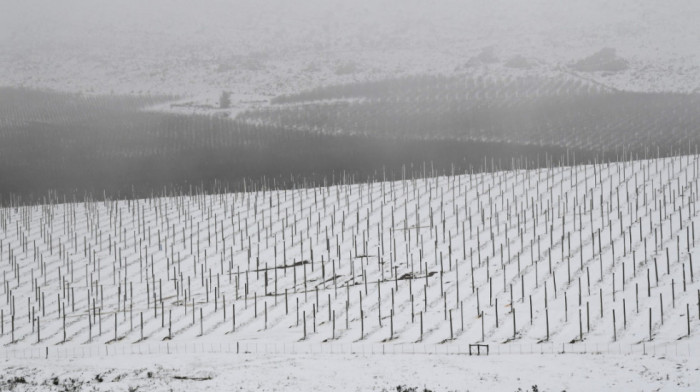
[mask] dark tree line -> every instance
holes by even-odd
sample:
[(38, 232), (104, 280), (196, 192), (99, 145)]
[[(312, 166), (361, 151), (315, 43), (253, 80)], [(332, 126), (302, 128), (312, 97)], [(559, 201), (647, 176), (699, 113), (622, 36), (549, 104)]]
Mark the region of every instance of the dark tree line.
[[(639, 157), (687, 151), (697, 145), (698, 131), (697, 96), (673, 94), (639, 94), (605, 91), (574, 81), (557, 80), (541, 83), (525, 80), (499, 82), (438, 77), (419, 77), (368, 84), (331, 87), (277, 100), (296, 103), (276, 105), (269, 109), (246, 113), (235, 119), (207, 116), (189, 116), (149, 112), (141, 109), (169, 97), (94, 97), (17, 89), (0, 89), (0, 196), (5, 204), (13, 195), (28, 200), (39, 200), (49, 193), (71, 197), (136, 197), (165, 192), (222, 191), (264, 186), (270, 188), (318, 185), (474, 171), (617, 159), (633, 155)], [(361, 96), (364, 90), (368, 98), (335, 102), (332, 97)], [(309, 97), (325, 97), (329, 102), (303, 101)]]

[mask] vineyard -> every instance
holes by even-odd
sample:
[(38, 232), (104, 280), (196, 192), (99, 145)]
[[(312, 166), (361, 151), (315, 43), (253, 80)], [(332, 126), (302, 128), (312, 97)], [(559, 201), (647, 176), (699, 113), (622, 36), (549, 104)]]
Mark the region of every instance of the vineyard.
[(167, 114), (142, 110), (152, 103), (165, 101), (169, 97), (91, 97), (6, 88), (0, 90), (0, 193), (4, 200), (44, 201), (48, 193), (72, 200), (84, 200), (90, 197), (134, 198), (173, 192), (188, 192), (195, 187), (215, 192), (250, 189), (251, 185), (283, 188), (305, 183), (330, 184), (346, 181), (366, 181), (373, 178), (396, 178), (421, 171), (428, 161), (437, 170), (451, 171), (455, 168), (482, 167), (486, 161), (493, 167), (510, 165), (513, 158), (545, 162), (546, 157), (563, 157), (567, 150), (555, 148), (546, 149), (497, 143), (454, 143), (438, 140), (396, 140), (363, 135), (335, 134), (312, 131), (291, 132), (285, 127), (261, 125), (216, 116)]
[(698, 45), (700, 2), (461, 0), (454, 1), (218, 0), (201, 3), (184, 0), (60, 0), (5, 1), (0, 11), (0, 179), (0, 392), (344, 391), (385, 392), (699, 391), (700, 375), (700, 62)]
[(0, 210), (0, 262), (3, 284), (0, 306), (0, 342), (6, 347), (206, 340), (231, 341), (251, 339), (293, 343), (353, 342), (400, 344), (531, 343), (660, 343), (697, 338), (700, 327), (700, 290), (695, 229), (700, 171), (700, 155), (685, 156), (614, 163), (447, 175), (427, 174), (425, 178), (281, 190), (264, 190), (223, 194), (64, 203), (50, 199), (45, 205), (13, 206)]
[(699, 378), (691, 360), (700, 346), (700, 240), (695, 228), (700, 219), (697, 95), (622, 92), (575, 79), (473, 79), (460, 77), (418, 76), (382, 81), (329, 86), (279, 98), (231, 118), (216, 110), (210, 115), (185, 115), (154, 111), (175, 98), (167, 96), (90, 96), (10, 88), (0, 88), (0, 356), (6, 360), (0, 389), (54, 390), (161, 388), (245, 388), (337, 389), (340, 384), (372, 390), (407, 383), (452, 387), (520, 385), (564, 388), (669, 385), (690, 390)]
[(275, 99), (276, 106), (243, 114), (239, 118), (248, 122), (282, 125), (294, 130), (321, 130), (332, 133), (344, 133), (424, 140), (440, 139), (454, 141), (485, 141), (534, 146), (548, 146), (595, 153), (600, 157), (608, 153), (611, 158), (622, 150), (643, 155), (647, 151), (669, 154), (679, 150), (686, 151), (697, 146), (700, 121), (696, 110), (700, 97), (696, 94), (656, 93), (638, 93), (619, 91), (576, 79), (519, 78), (506, 80), (481, 78), (476, 79), (459, 76), (418, 76), (378, 82), (331, 86)]
[(520, 167), (535, 168), (557, 163), (570, 164), (614, 161), (626, 156), (645, 158), (695, 152), (697, 141), (697, 94), (648, 94), (619, 92), (574, 79), (519, 79), (497, 80), (434, 76), (418, 76), (400, 79), (326, 87), (272, 100), (269, 106), (244, 112), (232, 119), (213, 115), (180, 115), (148, 111), (149, 106), (174, 98), (165, 96), (88, 96), (11, 88), (0, 88), (0, 195), (5, 205), (16, 201), (45, 202), (47, 195), (79, 201), (100, 198), (133, 198), (205, 190), (210, 193), (264, 188), (273, 189), (397, 179), (426, 175), (426, 166), (439, 173), (504, 170)]

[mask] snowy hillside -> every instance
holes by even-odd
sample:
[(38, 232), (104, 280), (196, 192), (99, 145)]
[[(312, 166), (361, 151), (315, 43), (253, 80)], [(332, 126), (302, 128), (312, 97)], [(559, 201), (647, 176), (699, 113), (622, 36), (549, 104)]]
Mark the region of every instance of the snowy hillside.
[(0, 13), (0, 391), (279, 391), (502, 391), (695, 390), (700, 383), (700, 234), (696, 234), (700, 193), (700, 54), (700, 2), (695, 1), (419, 0), (208, 0), (200, 3), (187, 0), (7, 0)]
[(6, 347), (127, 343), (168, 340), (232, 342), (250, 340), (317, 344), (323, 342), (350, 343), (431, 344), (575, 342), (640, 344), (644, 342), (667, 343), (681, 339), (696, 342), (700, 326), (698, 268), (695, 227), (700, 157), (682, 156), (673, 158), (581, 166), (447, 176), (321, 188), (178, 197), (5, 208), (0, 213), (3, 287), (1, 343)]

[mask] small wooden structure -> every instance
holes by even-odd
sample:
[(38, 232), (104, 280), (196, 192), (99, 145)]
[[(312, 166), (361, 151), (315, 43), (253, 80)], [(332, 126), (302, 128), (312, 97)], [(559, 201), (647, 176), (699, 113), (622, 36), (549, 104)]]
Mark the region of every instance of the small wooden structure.
[(469, 344), (469, 353), (470, 357), (473, 353), (473, 350), (475, 347), (476, 351), (476, 355), (481, 355), (481, 349), (485, 347), (486, 353), (487, 356), (489, 353), (489, 345), (487, 344)]

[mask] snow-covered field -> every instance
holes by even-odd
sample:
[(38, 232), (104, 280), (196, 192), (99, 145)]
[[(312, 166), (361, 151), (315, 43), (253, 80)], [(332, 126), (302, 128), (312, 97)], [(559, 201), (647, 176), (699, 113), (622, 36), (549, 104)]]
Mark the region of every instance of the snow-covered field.
[[(6, 368), (20, 362), (22, 349), (41, 353), (49, 346), (49, 358), (96, 344), (115, 354), (156, 345), (195, 343), (230, 347), (238, 342), (275, 344), (274, 357), (284, 350), (284, 344), (297, 345), (296, 352), (321, 352), (344, 345), (383, 344), (392, 353), (415, 345), (430, 345), (463, 352), (470, 343), (482, 342), (501, 353), (534, 346), (531, 352), (547, 352), (560, 345), (578, 348), (563, 350), (594, 352), (594, 347), (616, 346), (638, 358), (648, 345), (674, 345), (664, 355), (687, 357), (690, 377), (697, 377), (696, 353), (700, 328), (700, 288), (695, 241), (700, 156), (689, 156), (581, 166), (432, 177), (400, 181), (289, 190), (80, 203), (57, 203), (0, 210), (0, 265), (3, 271), (2, 332)], [(566, 355), (537, 357), (544, 362), (572, 361)], [(602, 365), (597, 356), (583, 355), (593, 367)], [(410, 373), (411, 358), (396, 360)], [(300, 357), (300, 365), (317, 359)]]
[(78, 390), (101, 391), (175, 391), (180, 390), (207, 391), (398, 391), (397, 387), (412, 388), (416, 391), (535, 391), (535, 385), (538, 391), (600, 391), (605, 390), (694, 391), (700, 381), (700, 369), (696, 359), (658, 356), (601, 355), (509, 355), (485, 357), (470, 357), (450, 355), (333, 355), (325, 354), (303, 355), (196, 355), (190, 355), (109, 357), (48, 362), (44, 360), (18, 360), (3, 362), (3, 373), (0, 377), (0, 388), (18, 391), (66, 391)]
[[(700, 155), (532, 170), (438, 176), (425, 169), (426, 179), (289, 190), (263, 190), (211, 196), (185, 195), (131, 201), (67, 202), (53, 199), (43, 205), (0, 208), (0, 390), (404, 390), (397, 387), (437, 390), (695, 390), (700, 383), (700, 271), (696, 233)], [(618, 90), (700, 92), (700, 56), (698, 50), (700, 3), (693, 1), (474, 1), (209, 0), (194, 8), (187, 0), (113, 0), (5, 1), (0, 10), (0, 84), (91, 94), (175, 94), (179, 99), (150, 109), (181, 113), (230, 114), (266, 105), (270, 98), (326, 85), (422, 74), (510, 77), (528, 76), (576, 78)], [(464, 354), (471, 343), (488, 343), (492, 355), (475, 357)], [(231, 109), (217, 109), (222, 91), (231, 92)], [(594, 53), (605, 54), (599, 70), (586, 70)]]

